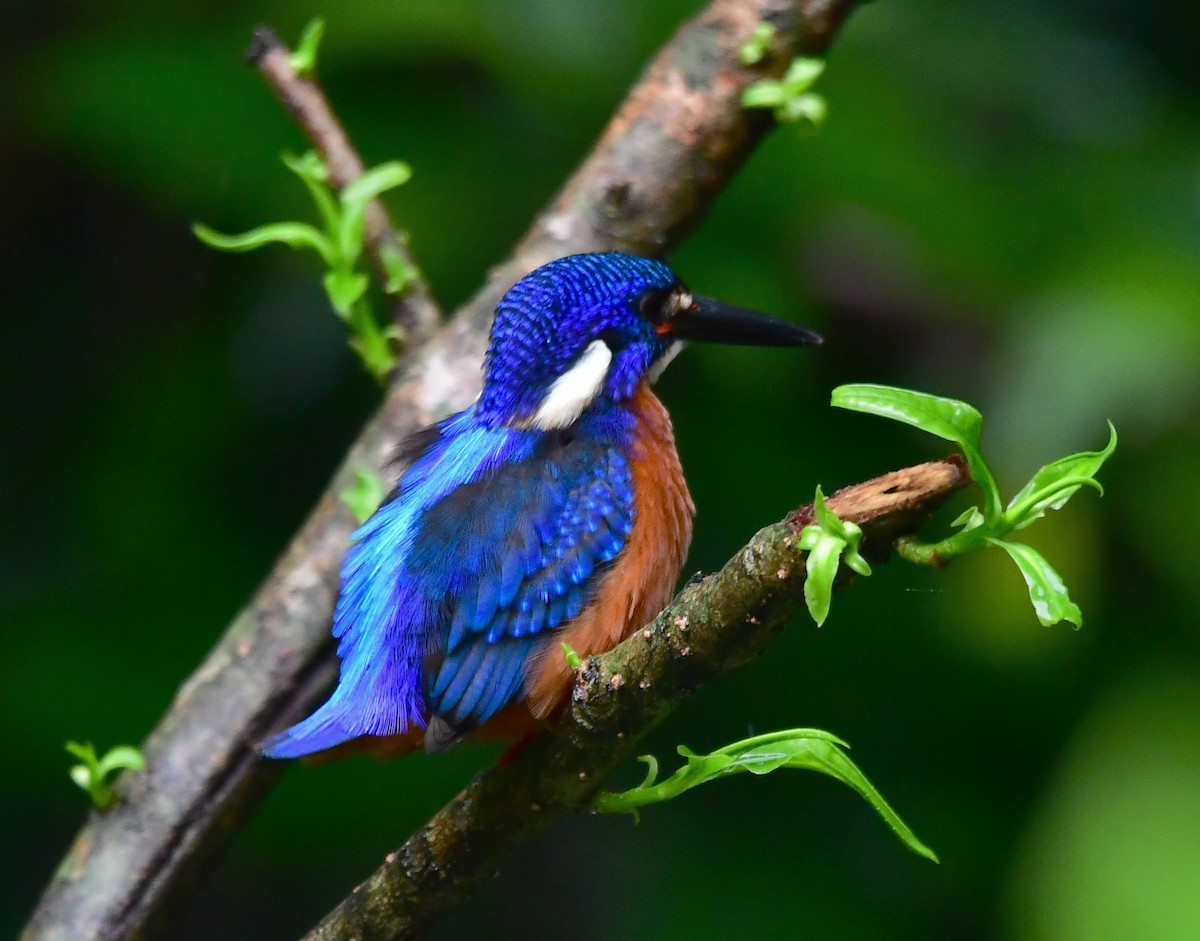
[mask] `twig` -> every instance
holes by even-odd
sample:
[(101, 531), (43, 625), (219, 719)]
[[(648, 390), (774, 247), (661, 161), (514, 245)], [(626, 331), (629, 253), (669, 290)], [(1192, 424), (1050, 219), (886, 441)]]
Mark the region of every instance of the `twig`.
[[(798, 532), (813, 519), (811, 503), (782, 521), (760, 531), (720, 571), (686, 587), (652, 624), (606, 655), (590, 658), (581, 665), (568, 710), (554, 729), (520, 749), (511, 759), (482, 773), (414, 835), (307, 936), (305, 941), (418, 938), (492, 871), (505, 848), (537, 831), (557, 813), (586, 808), (607, 776), (636, 752), (637, 742), (699, 685), (734, 672), (762, 651), (802, 601), (805, 555), (796, 548)], [(857, 522), (864, 530), (864, 552), (877, 561), (887, 557), (897, 536), (915, 531), (947, 495), (970, 482), (964, 460), (954, 458), (912, 467), (837, 492), (827, 502), (840, 517)]]
[[(121, 800), (109, 812), (91, 815), (50, 883), (22, 938), (39, 941), (78, 936), (101, 941), (120, 941), (145, 934), (180, 900), (274, 782), (279, 766), (258, 759), (254, 748), (266, 735), (301, 717), (325, 693), (335, 673), (329, 630), (340, 561), (354, 522), (336, 496), (363, 466), (396, 473), (388, 458), (410, 431), (467, 404), (479, 389), (479, 365), (494, 304), (513, 281), (536, 265), (565, 253), (617, 247), (649, 253), (667, 251), (698, 223), (722, 184), (770, 123), (769, 115), (740, 108), (739, 93), (757, 78), (780, 76), (795, 52), (820, 53), (855, 0), (716, 0), (679, 31), (628, 96), (598, 145), (508, 260), (492, 272), (487, 284), (414, 355), (401, 362), (386, 401), (361, 433), (334, 479), (267, 579), (192, 676), (143, 746), (148, 769), (116, 782)], [(777, 30), (770, 55), (751, 69), (740, 64), (737, 51), (763, 19)]]
[[(330, 184), (339, 192), (365, 172), (364, 164), (334, 113), (315, 78), (298, 75), (291, 65), (291, 51), (269, 26), (258, 26), (246, 54), (247, 61), (255, 66), (308, 138), (328, 169)], [(416, 275), (398, 292), (388, 293), (394, 321), (403, 330), (407, 349), (423, 342), (436, 328), (441, 316), (423, 277)], [(390, 278), (387, 257), (389, 253), (415, 272), (419, 270), (408, 247), (407, 236), (392, 224), (381, 202), (376, 197), (368, 203), (364, 216), (364, 243), (386, 291)]]

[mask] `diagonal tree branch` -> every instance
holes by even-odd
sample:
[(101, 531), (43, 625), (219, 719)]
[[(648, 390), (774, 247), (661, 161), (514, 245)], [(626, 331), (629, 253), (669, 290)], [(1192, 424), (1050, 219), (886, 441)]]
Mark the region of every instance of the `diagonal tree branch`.
[[(701, 219), (717, 192), (771, 125), (770, 116), (740, 108), (740, 93), (758, 78), (780, 76), (796, 53), (819, 54), (827, 47), (855, 0), (714, 0), (661, 50), (612, 120), (597, 147), (539, 218), (508, 260), (493, 270), (487, 283), (431, 340), (401, 363), (384, 404), (363, 429), (325, 493), (259, 589), (191, 677), (144, 744), (147, 769), (118, 781), (119, 803), (104, 814), (92, 813), (48, 887), (22, 936), (27, 941), (76, 937), (116, 941), (143, 935), (183, 898), (276, 780), (280, 766), (260, 760), (254, 747), (270, 732), (301, 716), (329, 686), (336, 671), (329, 631), (339, 564), (354, 522), (337, 497), (360, 467), (384, 468), (400, 440), (414, 429), (467, 404), (479, 388), (479, 365), (494, 304), (513, 281), (542, 262), (572, 252), (614, 248), (655, 255), (671, 249)], [(764, 19), (776, 28), (770, 54), (753, 68), (741, 65), (737, 51)]]
[[(512, 844), (535, 833), (558, 813), (587, 808), (607, 775), (634, 754), (638, 741), (699, 685), (735, 672), (763, 650), (803, 600), (804, 554), (797, 547), (798, 532), (814, 520), (811, 503), (756, 534), (719, 572), (688, 585), (654, 621), (608, 654), (587, 659), (580, 668), (569, 707), (554, 729), (522, 747), (511, 759), (484, 772), (431, 819), (306, 937), (306, 941), (418, 938), (495, 868), (499, 855)], [(887, 558), (897, 537), (915, 532), (946, 496), (970, 482), (965, 462), (958, 457), (908, 468), (838, 491), (826, 501), (831, 511), (863, 527), (863, 552), (877, 562)]]
[[(306, 135), (328, 169), (330, 183), (337, 193), (364, 174), (364, 164), (333, 111), (315, 78), (297, 74), (291, 63), (291, 52), (270, 27), (260, 26), (255, 31), (245, 59), (257, 68), (272, 90)], [(428, 337), (435, 330), (441, 315), (423, 277), (418, 274), (409, 280), (400, 291), (388, 290), (392, 259), (415, 272), (419, 270), (409, 249), (406, 235), (392, 224), (380, 200), (374, 197), (366, 206), (363, 223), (364, 243), (391, 304), (394, 322), (403, 330), (407, 348), (411, 348)]]

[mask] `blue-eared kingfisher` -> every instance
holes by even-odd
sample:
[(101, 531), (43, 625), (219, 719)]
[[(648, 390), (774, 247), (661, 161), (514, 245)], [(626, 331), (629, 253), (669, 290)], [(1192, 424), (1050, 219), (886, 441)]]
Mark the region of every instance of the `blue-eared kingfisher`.
[(448, 748), (473, 730), (531, 729), (563, 705), (573, 677), (561, 647), (564, 642), (582, 657), (607, 651), (653, 618), (668, 603), (690, 543), (694, 508), (676, 452), (670, 418), (650, 387), (687, 341), (706, 341), (771, 346), (818, 345), (822, 338), (794, 324), (695, 295), (664, 262), (612, 252), (561, 257), (524, 276), (498, 303), (484, 362), (483, 392), (471, 406), (416, 434), (403, 449), (408, 465), (390, 498), (356, 531), (341, 570), (342, 585), (332, 624), (341, 663), (339, 682), (328, 701), (307, 718), (271, 739), (262, 748), (268, 757), (293, 758), (352, 744), (385, 753)]

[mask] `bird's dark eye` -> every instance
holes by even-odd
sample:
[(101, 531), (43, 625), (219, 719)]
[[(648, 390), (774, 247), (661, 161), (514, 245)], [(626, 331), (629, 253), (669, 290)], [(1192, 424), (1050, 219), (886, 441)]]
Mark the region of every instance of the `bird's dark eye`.
[(641, 316), (652, 325), (656, 325), (662, 322), (667, 316), (667, 302), (671, 295), (671, 291), (667, 289), (655, 288), (650, 288), (642, 294), (638, 301), (638, 310)]

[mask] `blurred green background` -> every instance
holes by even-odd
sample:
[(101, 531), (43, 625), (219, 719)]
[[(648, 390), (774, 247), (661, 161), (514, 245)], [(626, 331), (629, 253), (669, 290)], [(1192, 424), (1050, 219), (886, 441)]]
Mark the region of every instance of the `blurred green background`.
[[(986, 414), (985, 444), (1010, 492), (1043, 461), (1105, 441), (1105, 418), (1118, 424), (1122, 446), (1101, 475), (1107, 496), (1086, 493), (1029, 535), (1063, 574), (1086, 615), (1084, 630), (1039, 627), (1008, 557), (991, 552), (934, 573), (892, 563), (839, 597), (823, 630), (801, 618), (741, 677), (702, 691), (652, 738), (651, 750), (711, 749), (750, 731), (818, 725), (851, 741), (857, 761), (943, 861), (936, 867), (908, 853), (857, 796), (827, 779), (793, 773), (724, 782), (647, 813), (642, 822), (588, 817), (564, 821), (508, 858), (498, 878), (443, 926), (436, 937), (715, 938), (737, 935), (855, 939), (1194, 939), (1200, 936), (1200, 589), (1196, 531), (1200, 485), (1200, 11), (1189, 1), (1054, 0), (1039, 5), (880, 0), (852, 17), (820, 83), (832, 113), (816, 139), (781, 129), (757, 152), (674, 262), (695, 289), (794, 318), (827, 334), (818, 353), (693, 348), (661, 381), (700, 514), (688, 571), (714, 569), (755, 530), (813, 493), (947, 452), (942, 442), (826, 406), (830, 387), (845, 380), (898, 383), (974, 401)], [(277, 155), (305, 144), (240, 53), (260, 20), (293, 41), (312, 14), (329, 15), (319, 73), (368, 163), (403, 157), (417, 176), (388, 200), (445, 305), (463, 301), (581, 157), (648, 56), (697, 1), (347, 0), (333, 6), (263, 0), (8, 5), (0, 68), (0, 204), (4, 219), (3, 480), (8, 496), (0, 545), (1, 937), (17, 930), (87, 810), (68, 778), (64, 740), (139, 741), (266, 571), (379, 397), (323, 302), (312, 261), (279, 249), (232, 257), (205, 250), (187, 231), (196, 218), (229, 232), (312, 211)], [(168, 937), (287, 938), (306, 929), (495, 753), (468, 745), (442, 758), (291, 769)]]

